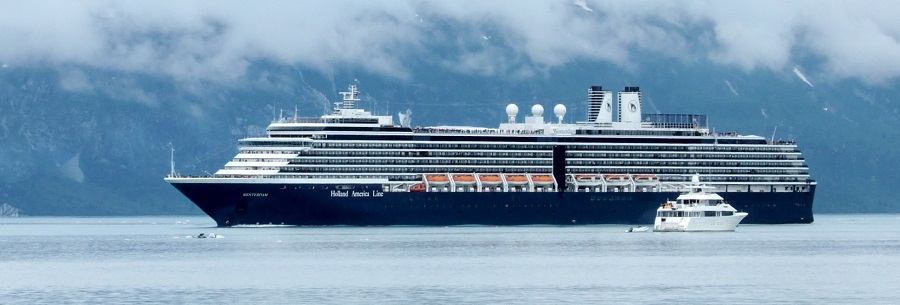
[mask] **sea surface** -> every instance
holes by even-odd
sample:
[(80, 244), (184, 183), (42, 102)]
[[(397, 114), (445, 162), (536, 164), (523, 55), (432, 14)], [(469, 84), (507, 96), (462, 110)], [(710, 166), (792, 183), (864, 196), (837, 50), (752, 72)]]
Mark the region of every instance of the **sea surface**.
[[(900, 215), (818, 215), (811, 225), (742, 225), (733, 233), (627, 233), (624, 225), (570, 226), (343, 227), (266, 227), (216, 228), (212, 220), (205, 217), (39, 218), (0, 218), (0, 304), (296, 304), (300, 303), (323, 304), (680, 304), (898, 304), (900, 297)], [(216, 234), (224, 238), (192, 238), (201, 233)]]

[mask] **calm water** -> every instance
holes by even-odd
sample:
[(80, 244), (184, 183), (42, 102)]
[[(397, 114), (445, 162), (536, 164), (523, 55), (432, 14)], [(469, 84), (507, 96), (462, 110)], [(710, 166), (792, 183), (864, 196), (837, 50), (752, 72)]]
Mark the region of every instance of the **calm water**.
[[(216, 228), (210, 218), (198, 217), (74, 218), (0, 218), (0, 304), (70, 303), (174, 303), (178, 304), (295, 303), (472, 303), (555, 303), (705, 303), (896, 304), (900, 298), (900, 215), (817, 215), (813, 225), (742, 225), (734, 233), (624, 233), (628, 226), (418, 227), (306, 227)], [(202, 232), (220, 234), (226, 238), (212, 239), (186, 238)]]

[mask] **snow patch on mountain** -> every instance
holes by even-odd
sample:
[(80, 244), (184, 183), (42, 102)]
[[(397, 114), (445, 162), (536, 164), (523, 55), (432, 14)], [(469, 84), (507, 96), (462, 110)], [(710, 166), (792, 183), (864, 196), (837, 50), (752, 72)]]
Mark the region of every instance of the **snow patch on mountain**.
[(593, 12), (593, 9), (589, 8), (587, 5), (586, 0), (575, 0), (573, 4), (579, 7), (588, 12)]
[(811, 87), (815, 87), (813, 85), (805, 75), (801, 72), (797, 66), (796, 65), (793, 69), (793, 71), (799, 79), (806, 83), (807, 84)]
[(59, 167), (61, 173), (66, 177), (80, 183), (84, 182), (85, 176), (79, 165), (80, 152)]
[(734, 87), (728, 80), (724, 80), (725, 83), (730, 90), (735, 96), (739, 96), (739, 94)]
[(0, 217), (18, 217), (20, 212), (19, 209), (12, 206), (6, 203), (2, 203), (4, 204), (0, 204)]

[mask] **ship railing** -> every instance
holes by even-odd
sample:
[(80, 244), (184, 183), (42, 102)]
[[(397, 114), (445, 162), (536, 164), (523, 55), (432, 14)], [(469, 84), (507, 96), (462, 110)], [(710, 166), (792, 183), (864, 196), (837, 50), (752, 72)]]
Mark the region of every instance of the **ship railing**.
[(532, 130), (518, 129), (504, 129), (482, 128), (451, 128), (429, 127), (416, 127), (412, 129), (414, 133), (446, 134), (465, 134), (488, 135), (530, 135), (545, 134), (543, 129)]
[(644, 114), (642, 117), (642, 123), (650, 123), (653, 127), (660, 128), (687, 128), (691, 129), (706, 128), (708, 124), (707, 117), (706, 115), (691, 114)]
[(379, 124), (378, 118), (366, 117), (331, 117), (327, 118), (315, 117), (299, 117), (295, 118), (291, 117), (285, 117), (281, 118), (277, 118), (271, 123), (290, 123), (323, 124)]
[(795, 140), (784, 140), (778, 139), (780, 140), (769, 141), (769, 144), (774, 145), (795, 145), (797, 144)]
[(232, 175), (186, 175), (176, 174), (174, 175), (170, 174), (165, 177), (167, 178), (220, 178), (228, 176), (234, 176)]

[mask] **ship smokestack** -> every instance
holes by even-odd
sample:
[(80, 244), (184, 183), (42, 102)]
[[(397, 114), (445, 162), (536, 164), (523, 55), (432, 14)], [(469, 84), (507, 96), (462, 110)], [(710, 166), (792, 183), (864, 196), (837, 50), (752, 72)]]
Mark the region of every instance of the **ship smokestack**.
[(642, 110), (641, 93), (639, 87), (625, 87), (623, 91), (618, 93), (618, 122), (626, 122), (637, 123), (641, 122), (641, 108)]
[(588, 114), (587, 121), (594, 123), (607, 123), (612, 121), (611, 104), (611, 91), (604, 91), (601, 86), (590, 86), (588, 93)]

